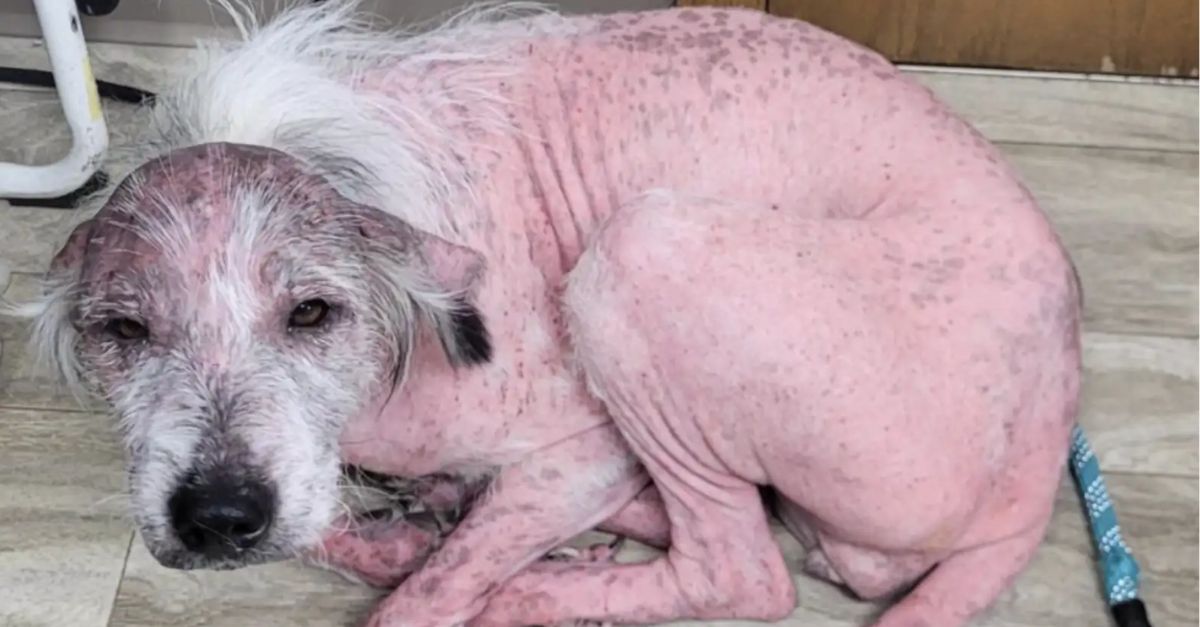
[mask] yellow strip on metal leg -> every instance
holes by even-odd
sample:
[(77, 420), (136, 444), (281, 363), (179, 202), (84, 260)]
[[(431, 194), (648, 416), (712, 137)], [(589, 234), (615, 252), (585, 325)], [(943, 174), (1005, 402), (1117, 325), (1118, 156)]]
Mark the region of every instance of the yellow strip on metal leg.
[(85, 56), (83, 62), (83, 69), (85, 76), (88, 102), (90, 115), (93, 121), (101, 119), (102, 111), (98, 92), (89, 58)]

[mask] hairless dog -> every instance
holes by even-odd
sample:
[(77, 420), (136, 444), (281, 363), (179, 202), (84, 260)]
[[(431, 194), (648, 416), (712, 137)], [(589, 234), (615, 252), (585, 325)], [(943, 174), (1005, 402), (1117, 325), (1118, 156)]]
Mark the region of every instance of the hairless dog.
[[(232, 568), (302, 555), (391, 591), (368, 620), (379, 627), (552, 624), (578, 620), (653, 623), (684, 619), (782, 619), (796, 604), (793, 580), (768, 525), (764, 487), (784, 524), (807, 548), (804, 570), (871, 600), (910, 590), (876, 619), (879, 627), (955, 627), (990, 605), (1024, 569), (1045, 535), (1077, 418), (1080, 389), (1080, 287), (1070, 260), (1046, 216), (995, 146), (878, 54), (806, 23), (743, 10), (687, 9), (569, 18), (515, 4), (472, 10), (418, 35), (389, 34), (360, 25), (352, 2), (298, 4), (263, 26), (235, 8), (241, 39), (204, 47), (195, 68), (153, 104), (147, 139), (135, 146), (115, 186), (99, 192), (51, 265), (43, 298), (22, 310), (33, 319), (35, 344), (69, 384), (108, 401), (126, 444), (133, 512), (142, 538), (158, 562), (173, 568)], [(596, 527), (666, 549), (648, 563), (616, 563), (606, 545), (571, 554), (552, 550)], [(347, 465), (372, 494), (408, 492), (383, 510), (422, 507), (423, 515), (365, 517), (338, 492)], [(415, 479), (389, 489), (387, 476)]]

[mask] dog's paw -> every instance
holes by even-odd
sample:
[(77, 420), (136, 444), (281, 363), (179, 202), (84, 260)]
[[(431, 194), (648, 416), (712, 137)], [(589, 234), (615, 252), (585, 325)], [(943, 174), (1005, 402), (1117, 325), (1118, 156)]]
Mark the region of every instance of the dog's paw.
[(342, 521), (331, 529), (319, 546), (307, 552), (303, 557), (307, 563), (332, 571), (352, 581), (386, 589), (394, 588), (418, 567), (439, 543), (440, 535), (406, 521)]

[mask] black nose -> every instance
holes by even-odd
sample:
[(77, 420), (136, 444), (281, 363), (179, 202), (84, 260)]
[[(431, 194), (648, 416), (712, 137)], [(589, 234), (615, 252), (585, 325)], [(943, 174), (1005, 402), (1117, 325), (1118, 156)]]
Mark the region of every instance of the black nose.
[(173, 526), (181, 541), (189, 551), (213, 557), (231, 556), (253, 547), (265, 538), (273, 517), (274, 501), (272, 492), (262, 483), (243, 481), (222, 481), (208, 482), (188, 481), (173, 494), (168, 504)]

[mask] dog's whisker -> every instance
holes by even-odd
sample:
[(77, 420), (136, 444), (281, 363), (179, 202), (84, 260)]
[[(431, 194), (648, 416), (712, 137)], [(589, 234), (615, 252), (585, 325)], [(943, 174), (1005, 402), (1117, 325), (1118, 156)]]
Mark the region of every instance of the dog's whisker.
[[(130, 495), (128, 492), (119, 492), (99, 498), (88, 506), (86, 510), (90, 513), (94, 513), (100, 511), (104, 511), (106, 515), (118, 516), (122, 519), (133, 521), (133, 516), (127, 505)], [(120, 505), (117, 507), (111, 507), (116, 504)]]

